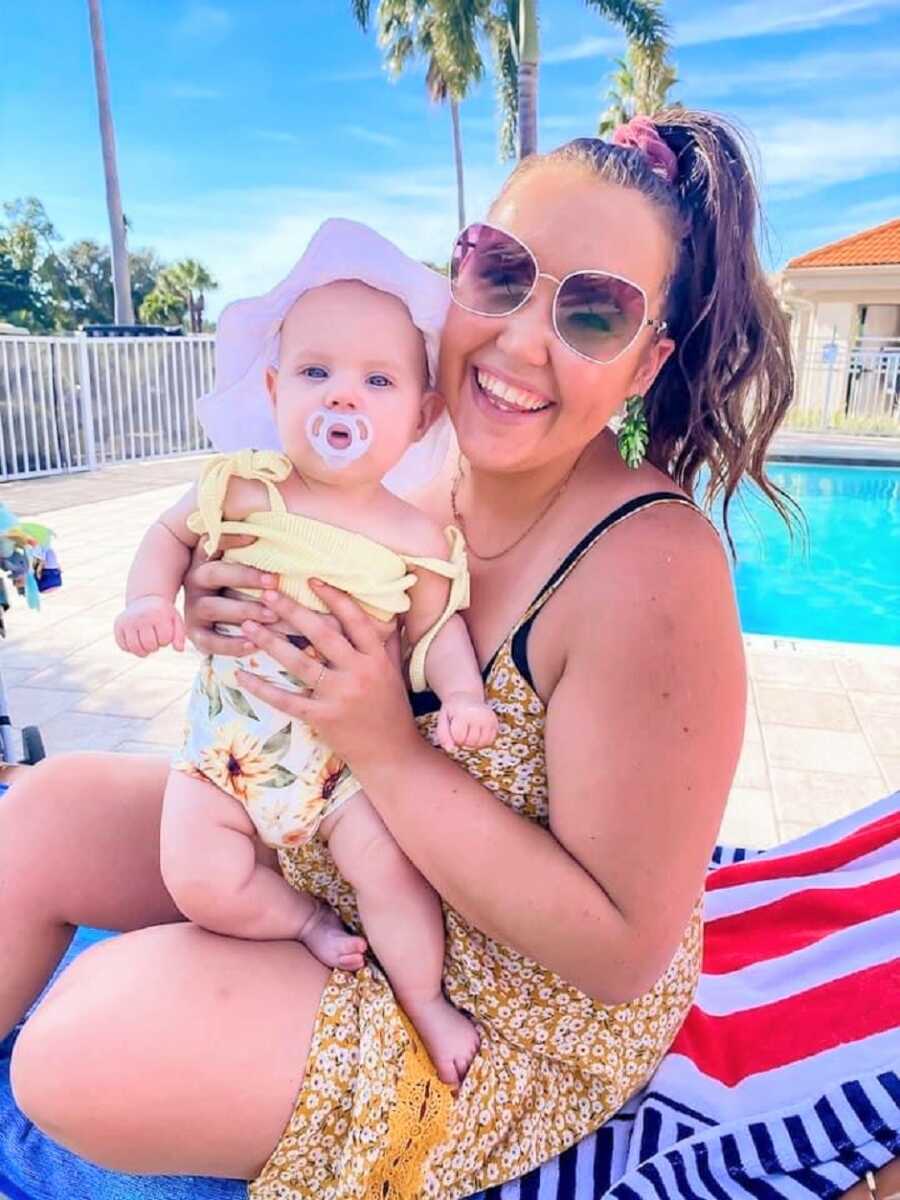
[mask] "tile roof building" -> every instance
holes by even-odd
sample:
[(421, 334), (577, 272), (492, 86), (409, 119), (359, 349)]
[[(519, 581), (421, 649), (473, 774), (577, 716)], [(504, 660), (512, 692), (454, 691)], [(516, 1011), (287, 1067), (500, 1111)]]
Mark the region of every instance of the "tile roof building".
[(883, 224), (831, 243), (790, 260), (787, 269), (828, 267), (900, 266), (900, 217)]
[(853, 421), (869, 420), (873, 432), (900, 431), (900, 217), (814, 249), (790, 260), (776, 281), (776, 292), (792, 319), (792, 340), (797, 376), (795, 407), (820, 415), (808, 418), (819, 428), (851, 426)]

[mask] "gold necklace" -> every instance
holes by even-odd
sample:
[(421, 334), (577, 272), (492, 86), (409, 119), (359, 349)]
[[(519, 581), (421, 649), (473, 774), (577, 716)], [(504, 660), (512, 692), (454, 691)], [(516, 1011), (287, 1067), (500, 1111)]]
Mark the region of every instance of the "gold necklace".
[(461, 460), (451, 487), (451, 508), (454, 519), (465, 538), (468, 551), (476, 558), (484, 562), (494, 561), (506, 555), (519, 545), (547, 515), (564, 493), (580, 461), (580, 454), (557, 490), (536, 517), (515, 540), (499, 552), (489, 555), (481, 554), (472, 546), (465, 525), (465, 520), (459, 511), (457, 503), (458, 490), (463, 477)]

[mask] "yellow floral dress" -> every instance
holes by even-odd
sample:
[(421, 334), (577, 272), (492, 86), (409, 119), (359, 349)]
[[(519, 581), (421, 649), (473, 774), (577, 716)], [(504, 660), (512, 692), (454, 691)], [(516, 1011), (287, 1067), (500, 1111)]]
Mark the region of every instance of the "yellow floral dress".
[[(396, 1003), (385, 975), (373, 964), (354, 974), (335, 970), (327, 983), (315, 1026), (306, 1072), (290, 1121), (276, 1149), (250, 1189), (251, 1200), (454, 1200), (519, 1176), (564, 1151), (613, 1115), (653, 1072), (677, 1032), (692, 1002), (701, 963), (702, 915), (699, 901), (668, 970), (650, 991), (630, 1002), (609, 1007), (593, 1000), (538, 963), (483, 934), (445, 904), (446, 946), (443, 984), (451, 1003), (473, 1015), (481, 1034), (481, 1047), (456, 1097), (437, 1080), (415, 1033)], [(456, 759), (502, 802), (525, 817), (547, 827), (549, 813), (544, 741), (545, 707), (530, 682), (525, 641), (533, 618), (589, 548), (614, 524), (651, 503), (688, 502), (672, 493), (653, 493), (616, 510), (574, 549), (499, 649), (485, 673), (486, 695), (500, 722), (495, 743), (485, 750), (457, 750)], [(350, 928), (360, 929), (354, 893), (339, 875), (323, 842), (318, 836), (304, 846), (279, 852), (282, 870), (291, 884), (334, 905)], [(418, 717), (423, 735), (434, 741), (435, 711)]]

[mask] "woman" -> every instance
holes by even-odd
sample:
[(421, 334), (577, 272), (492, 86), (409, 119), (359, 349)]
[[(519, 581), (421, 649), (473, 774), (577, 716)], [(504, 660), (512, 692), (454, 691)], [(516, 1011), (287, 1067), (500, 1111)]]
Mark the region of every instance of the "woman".
[[(252, 1196), (464, 1196), (548, 1160), (613, 1115), (655, 1069), (689, 1007), (700, 964), (699, 894), (741, 746), (746, 690), (742, 645), (726, 557), (713, 531), (687, 499), (701, 465), (728, 498), (745, 470), (783, 507), (761, 473), (765, 447), (791, 397), (785, 327), (762, 277), (752, 240), (756, 203), (738, 141), (717, 118), (675, 110), (633, 127), (620, 148), (585, 139), (516, 170), (488, 216), (456, 249), (455, 300), (442, 343), (441, 382), (463, 458), (423, 501), (437, 518), (462, 525), (469, 543), (474, 584), (468, 620), (502, 732), (490, 750), (446, 758), (420, 737), (434, 726), (426, 697), (415, 727), (399, 675), (359, 610), (341, 594), (321, 589), (344, 634), (285, 600), (266, 595), (268, 609), (321, 649), (331, 668), (307, 679), (314, 694), (293, 704), (246, 678), (244, 687), (312, 721), (351, 767), (404, 851), (444, 898), (448, 936), (445, 984), (450, 999), (480, 1022), (482, 1049), (455, 1099), (437, 1086), (379, 971), (330, 975), (298, 945), (229, 941), (183, 924), (159, 881), (156, 841), (165, 765), (104, 756), (52, 761), (9, 798), (0, 845), (6, 874), (3, 961), (29, 962), (0, 1020), (15, 1022), (65, 948), (71, 921), (136, 931), (89, 952), (64, 974), (17, 1040), (12, 1079), (22, 1108), (58, 1141), (115, 1170), (253, 1178)], [(209, 596), (195, 603), (196, 642), (217, 650), (210, 621), (244, 619), (246, 637), (306, 679), (305, 656), (268, 632), (260, 608)], [(322, 894), (353, 924), (353, 899), (316, 843), (281, 861), (287, 879)], [(606, 426), (632, 397), (642, 396), (650, 431), (646, 458), (630, 470)], [(196, 570), (197, 585), (210, 589), (250, 581), (246, 570), (212, 563)], [(634, 401), (622, 445), (632, 464), (643, 439)], [(49, 822), (48, 805), (64, 793), (66, 807)], [(64, 902), (48, 904), (48, 876)]]

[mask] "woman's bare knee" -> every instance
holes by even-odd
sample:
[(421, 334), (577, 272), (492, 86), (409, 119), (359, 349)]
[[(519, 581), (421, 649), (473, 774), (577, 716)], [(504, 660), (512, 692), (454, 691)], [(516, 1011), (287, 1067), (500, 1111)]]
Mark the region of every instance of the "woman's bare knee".
[(247, 943), (210, 934), (187, 924), (146, 929), (101, 943), (81, 956), (62, 976), (20, 1034), (13, 1056), (12, 1081), (17, 1101), (32, 1121), (56, 1140), (91, 1161), (110, 1168), (135, 1173), (201, 1174), (252, 1179), (273, 1149), (287, 1121), (302, 1077), (313, 1025), (327, 971), (296, 943)]
[(92, 1073), (109, 1054), (109, 1047), (95, 1045), (91, 1023), (83, 1020), (87, 994), (72, 992), (90, 971), (92, 957), (104, 954), (101, 944), (88, 950), (58, 979), (36, 1011), (25, 1024), (15, 1042), (10, 1067), (11, 1088), (18, 1106), (34, 1124), (61, 1143), (80, 1152), (79, 1118), (85, 1115), (83, 1088), (87, 1084), (92, 1094)]

